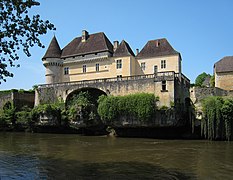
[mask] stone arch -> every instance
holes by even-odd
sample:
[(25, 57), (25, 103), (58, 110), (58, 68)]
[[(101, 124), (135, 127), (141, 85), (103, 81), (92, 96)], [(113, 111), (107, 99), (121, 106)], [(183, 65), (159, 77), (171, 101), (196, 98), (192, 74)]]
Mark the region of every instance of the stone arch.
[(81, 92), (89, 92), (89, 93), (93, 98), (94, 100), (95, 98), (97, 104), (98, 97), (102, 95), (106, 95), (106, 96), (109, 94), (104, 91), (100, 89), (92, 87), (85, 87), (83, 88), (82, 88), (74, 90), (67, 95), (65, 99), (65, 104), (67, 107), (67, 103), (71, 100), (73, 96)]

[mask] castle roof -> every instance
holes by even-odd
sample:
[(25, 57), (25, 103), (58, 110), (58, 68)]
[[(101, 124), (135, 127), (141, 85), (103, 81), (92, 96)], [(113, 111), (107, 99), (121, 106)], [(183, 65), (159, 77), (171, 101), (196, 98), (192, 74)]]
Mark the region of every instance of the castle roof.
[(113, 55), (113, 56), (117, 57), (124, 56), (128, 56), (130, 55), (135, 56), (132, 50), (129, 45), (126, 41), (122, 40), (120, 44), (115, 51)]
[(82, 37), (78, 37), (72, 40), (68, 45), (64, 47), (62, 51), (61, 58), (69, 57), (71, 56), (88, 54), (101, 52), (108, 51), (112, 53), (113, 53), (113, 46), (109, 40), (103, 32), (99, 32), (101, 33), (89, 34), (85, 42), (82, 42)]
[(214, 64), (215, 72), (219, 73), (224, 72), (233, 72), (233, 56), (227, 56), (223, 58)]
[(61, 56), (61, 50), (57, 40), (55, 36), (54, 36), (50, 43), (50, 44), (45, 54), (42, 59), (49, 58), (60, 58)]
[(168, 39), (162, 38), (164, 39), (151, 40), (147, 42), (147, 43), (139, 53), (136, 57), (140, 59), (140, 58), (144, 58), (153, 57), (169, 55), (173, 55), (177, 54), (180, 55), (180, 53), (173, 49), (173, 48), (169, 43), (167, 40)]

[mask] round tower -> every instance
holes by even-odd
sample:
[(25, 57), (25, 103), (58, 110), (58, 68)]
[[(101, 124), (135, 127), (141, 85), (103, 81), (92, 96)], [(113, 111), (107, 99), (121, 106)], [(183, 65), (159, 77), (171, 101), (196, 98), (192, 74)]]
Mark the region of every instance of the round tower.
[(42, 59), (44, 67), (45, 65), (46, 71), (45, 75), (46, 77), (46, 84), (49, 84), (58, 83), (62, 81), (61, 78), (63, 62), (61, 58), (61, 50), (57, 40), (55, 36), (54, 36), (50, 43), (50, 44), (43, 58)]

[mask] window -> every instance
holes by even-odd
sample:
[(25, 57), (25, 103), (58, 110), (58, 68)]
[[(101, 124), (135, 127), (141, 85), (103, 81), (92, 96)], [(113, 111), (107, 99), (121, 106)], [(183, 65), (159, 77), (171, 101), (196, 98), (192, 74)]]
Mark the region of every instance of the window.
[(145, 64), (145, 62), (142, 62), (141, 65), (141, 70), (143, 70), (144, 71), (146, 67)]
[(154, 68), (154, 74), (157, 74), (158, 70), (158, 66), (155, 65)]
[(64, 70), (64, 75), (68, 75), (69, 73), (69, 67), (65, 67)]
[(162, 91), (167, 91), (166, 88), (166, 81), (162, 81)]
[(86, 73), (86, 65), (83, 65), (83, 73)]
[(166, 60), (161, 60), (161, 69), (165, 69), (166, 67)]
[(122, 60), (120, 59), (121, 60), (117, 60), (116, 63), (116, 67), (117, 69), (121, 69), (122, 67)]
[(96, 67), (96, 72), (100, 71), (99, 70), (99, 64), (97, 62)]
[(117, 80), (119, 80), (117, 81), (122, 80), (122, 75), (117, 75)]

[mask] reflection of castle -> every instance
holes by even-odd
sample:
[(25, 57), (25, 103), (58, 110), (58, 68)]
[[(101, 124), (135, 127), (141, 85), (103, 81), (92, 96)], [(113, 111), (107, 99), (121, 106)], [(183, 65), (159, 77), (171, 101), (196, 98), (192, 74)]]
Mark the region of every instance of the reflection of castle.
[[(181, 72), (181, 57), (180, 53), (173, 49), (173, 48), (166, 39), (160, 39), (148, 41), (141, 51), (136, 50), (136, 56), (127, 42), (123, 40), (119, 45), (119, 41), (114, 41), (113, 46), (104, 33), (100, 32), (101, 33), (90, 34), (84, 30), (81, 37), (78, 37), (74, 39), (61, 50), (55, 36), (52, 40), (43, 58), (42, 57), (43, 63), (46, 68), (46, 83), (51, 85), (59, 83), (59, 85), (67, 82), (74, 83), (80, 81), (86, 81), (107, 78), (116, 78), (116, 80), (123, 80), (127, 77), (148, 75), (150, 74), (154, 76), (153, 86), (147, 88), (152, 89), (156, 96), (160, 96), (161, 105), (170, 106), (171, 102), (184, 102), (184, 98), (189, 97), (189, 81)], [(127, 93), (124, 92), (122, 95), (127, 94), (134, 93), (134, 91), (127, 87)]]

